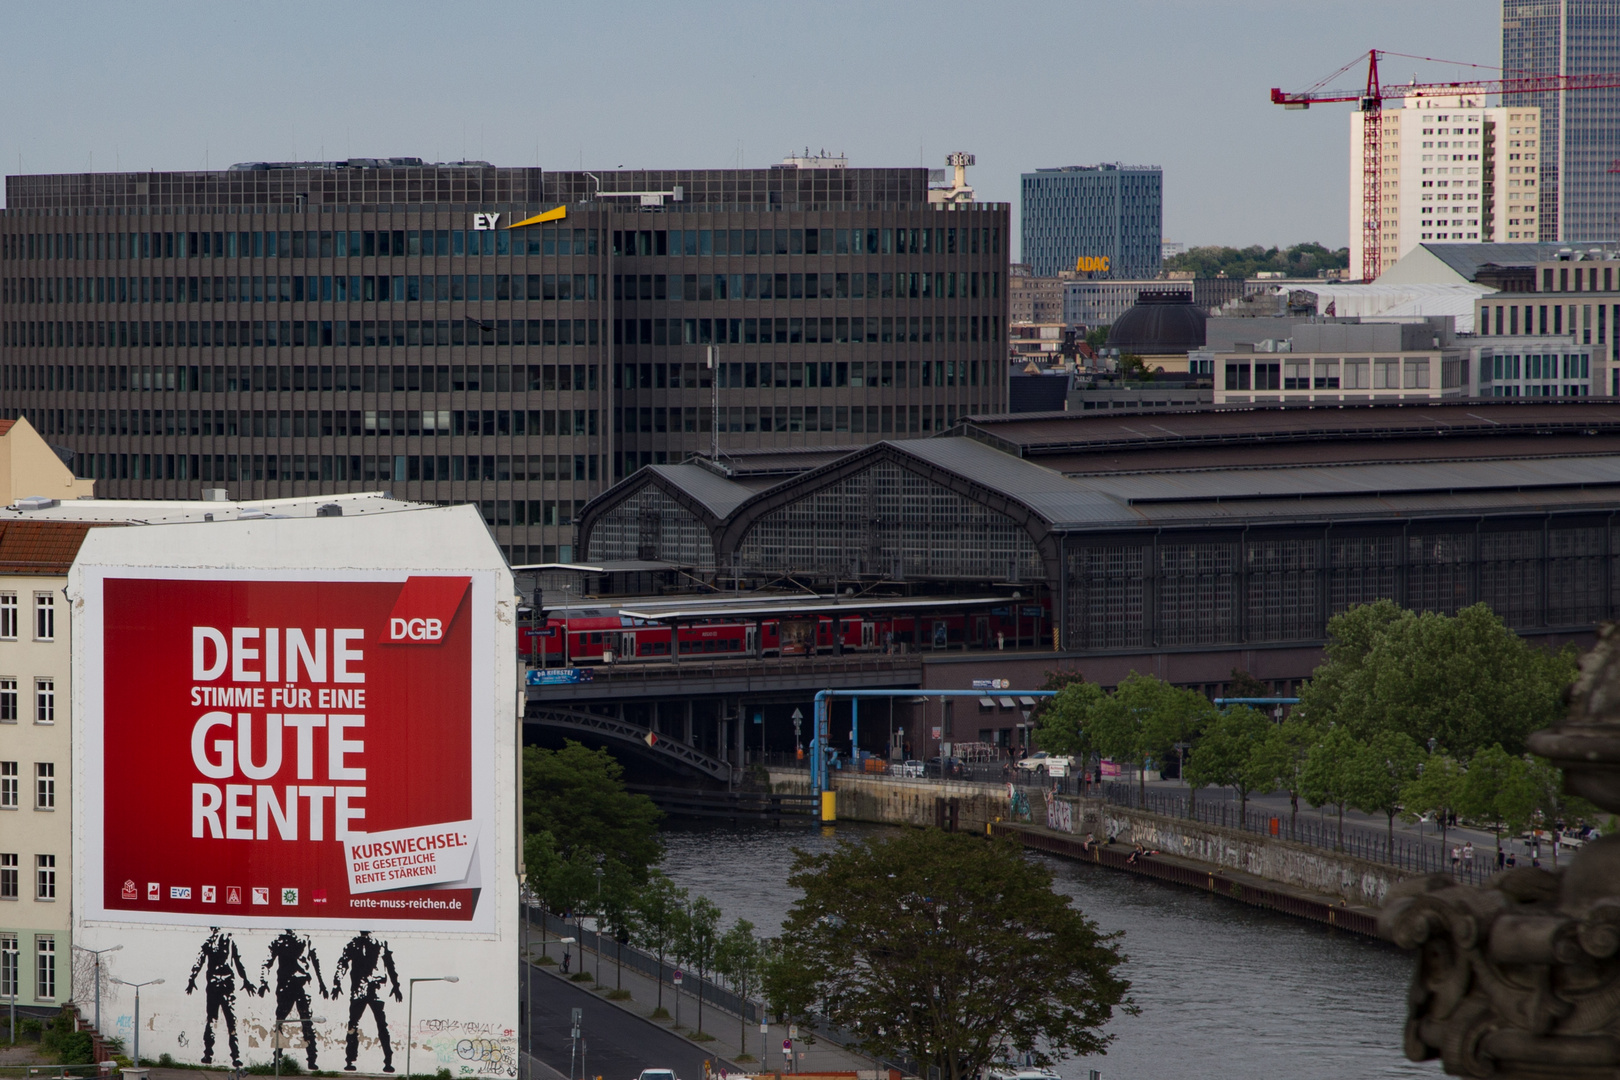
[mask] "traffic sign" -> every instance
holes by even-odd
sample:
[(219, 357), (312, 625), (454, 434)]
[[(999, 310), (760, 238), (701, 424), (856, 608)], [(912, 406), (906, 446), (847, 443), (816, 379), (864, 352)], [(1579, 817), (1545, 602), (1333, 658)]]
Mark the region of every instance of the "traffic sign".
[(673, 984), (678, 987), (678, 986), (682, 985), (683, 979), (683, 974), (678, 970), (673, 973)]

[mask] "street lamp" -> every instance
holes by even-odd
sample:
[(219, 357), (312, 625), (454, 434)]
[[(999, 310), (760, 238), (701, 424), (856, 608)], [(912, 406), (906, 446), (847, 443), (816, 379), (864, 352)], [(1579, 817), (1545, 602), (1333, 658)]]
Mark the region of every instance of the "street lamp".
[(142, 987), (150, 985), (161, 985), (166, 981), (162, 978), (151, 979), (139, 982), (134, 982), (114, 977), (112, 981), (134, 988), (135, 992), (133, 1049), (133, 1061), (135, 1069), (140, 1067), (139, 1041), (140, 991)]
[(427, 981), (442, 981), (450, 983), (459, 983), (459, 977), (452, 975), (435, 977), (418, 977), (408, 979), (407, 1049), (406, 1060), (406, 1074), (407, 1080), (411, 1074), (411, 1055), (414, 1038), (413, 1011), (414, 997), (414, 987), (416, 983)]
[[(284, 1040), (282, 1028), (287, 1021), (295, 1018), (290, 1016), (276, 1019), (274, 1023), (274, 1045), (275, 1075), (279, 1078), (282, 1058), (284, 1050), (282, 1045)], [(312, 1024), (326, 1024), (326, 1018), (321, 1016), (312, 1016), (306, 1021)], [(302, 1018), (296, 1018), (300, 1022), (304, 1022)]]
[(100, 956), (108, 952), (120, 951), (123, 947), (121, 943), (113, 946), (97, 950), (92, 950), (76, 944), (72, 947), (90, 954), (94, 957), (94, 961), (96, 977), (95, 988), (94, 1021), (98, 1035), (105, 1035), (101, 1026), (101, 977), (101, 965)]

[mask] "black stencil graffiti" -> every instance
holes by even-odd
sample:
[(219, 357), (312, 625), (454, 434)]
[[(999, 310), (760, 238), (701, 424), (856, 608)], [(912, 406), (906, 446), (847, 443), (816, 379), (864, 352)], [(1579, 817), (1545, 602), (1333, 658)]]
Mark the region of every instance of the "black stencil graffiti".
[[(298, 935), (293, 929), (286, 929), (269, 945), (269, 954), (262, 968), (259, 989), (260, 997), (269, 991), (267, 975), (274, 967), (276, 1008), (274, 1032), (281, 1033), (284, 1029), (284, 1022), (295, 1009), (300, 1020), (306, 1045), (308, 1065), (311, 1070), (317, 1068), (317, 1049), (308, 987), (312, 979), (316, 982), (320, 995), (324, 997), (327, 991), (313, 942), (309, 937)], [(283, 1051), (278, 1045), (274, 1053), (279, 1057)]]
[(396, 1003), (404, 999), (391, 951), (386, 942), (373, 938), (369, 930), (362, 931), (346, 945), (334, 970), (330, 997), (336, 1001), (342, 994), (341, 982), (345, 973), (349, 974), (349, 1015), (346, 1043), (345, 1071), (355, 1071), (360, 1021), (369, 1007), (373, 1014), (383, 1055), (385, 1073), (393, 1073), (392, 1050), (381, 991), (386, 983), (391, 985), (391, 994)]
[(206, 1003), (206, 1017), (203, 1038), (204, 1052), (200, 1062), (206, 1065), (212, 1062), (215, 1043), (215, 1021), (223, 1016), (233, 1068), (241, 1066), (236, 1020), (235, 997), (239, 978), (242, 989), (251, 995), (258, 992), (247, 975), (233, 939), (218, 927), (211, 927), (209, 936), (205, 941), (193, 966), (185, 991), (188, 995), (194, 992), (199, 972), (203, 972)]

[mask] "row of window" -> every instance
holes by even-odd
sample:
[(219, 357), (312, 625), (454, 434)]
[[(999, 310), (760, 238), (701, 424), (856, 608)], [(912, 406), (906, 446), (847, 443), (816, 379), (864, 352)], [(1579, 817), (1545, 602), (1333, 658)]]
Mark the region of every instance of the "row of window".
[(935, 420), (940, 408), (912, 406), (727, 406), (715, 412), (708, 407), (628, 407), (614, 410), (615, 434), (709, 433), (717, 420), (722, 432), (745, 433), (847, 432), (858, 433), (909, 434), (945, 430), (949, 425), (943, 418)]
[(857, 361), (792, 363), (721, 362), (713, 370), (703, 365), (650, 363), (615, 365), (614, 389), (710, 389), (711, 373), (717, 376), (720, 389), (828, 387), (913, 388), (933, 386), (988, 385), (996, 375), (996, 365), (987, 361), (982, 367), (978, 361)]
[(493, 320), (466, 316), (456, 319), (416, 320), (92, 321), (25, 321), (0, 324), (0, 344), (16, 347), (106, 348), (163, 347), (251, 347), (394, 346), (597, 345), (603, 339), (603, 324), (595, 319)]
[[(1596, 266), (1577, 267), (1542, 268), (1542, 292), (1592, 292), (1599, 291), (1600, 268)], [(1606, 265), (1601, 268), (1602, 292), (1613, 291), (1615, 282), (1613, 265)]]
[(614, 256), (695, 256), (781, 255), (1000, 254), (1001, 245), (1000, 227), (792, 229), (615, 230), (612, 235)]
[(1274, 362), (1223, 361), (1225, 390), (1395, 389), (1427, 389), (1430, 385), (1430, 363), (1428, 359), (1407, 360), (1404, 364), (1398, 359), (1348, 359), (1341, 365), (1339, 360), (1316, 360), (1314, 377), (1310, 360)]
[[(55, 810), (57, 806), (56, 795), (56, 770), (54, 762), (36, 762), (34, 770), (35, 785), (33, 808), (37, 810)], [(20, 809), (20, 763), (16, 761), (0, 761), (0, 809)], [(13, 687), (16, 679), (6, 679)]]
[(200, 480), (206, 483), (249, 481), (308, 481), (345, 482), (436, 481), (591, 482), (599, 479), (598, 457), (585, 455), (486, 455), (442, 456), (384, 455), (277, 455), (114, 453), (79, 454), (74, 462), (81, 478), (131, 480)]
[(614, 320), (614, 344), (667, 346), (719, 344), (757, 344), (958, 343), (999, 342), (1002, 338), (1002, 320), (1000, 315), (953, 315), (943, 316), (850, 317), (731, 319), (686, 318)]
[(1588, 379), (1590, 375), (1590, 357), (1586, 354), (1496, 354), (1485, 358), (1480, 381), (1492, 381), (1525, 379), (1534, 380), (1563, 378), (1568, 379)]
[(603, 230), (545, 225), (525, 230), (406, 230), (236, 231), (14, 234), (0, 237), (0, 259), (119, 260), (165, 258), (329, 258), (405, 256), (452, 256), (597, 255)]
[[(35, 934), (34, 939), (35, 959), (35, 999), (49, 1001), (56, 999), (56, 953), (55, 934)], [(20, 942), (18, 934), (11, 932), (0, 933), (0, 997), (10, 999), (20, 995), (19, 972)], [(17, 855), (0, 854), (0, 889), (4, 885), (7, 868), (15, 879)], [(52, 896), (39, 899), (54, 899), (54, 856), (35, 856), (50, 859), (50, 876)]]
[(219, 276), (161, 277), (73, 277), (11, 278), (0, 280), (0, 301), (8, 303), (172, 303), (470, 301), (596, 300), (601, 292), (598, 274), (486, 274), (482, 275)]
[(47, 410), (35, 414), (38, 429), (48, 435), (123, 436), (214, 436), (280, 438), (395, 435), (418, 436), (551, 436), (596, 435), (598, 430), (597, 409), (498, 410), (294, 410), (264, 411), (236, 410), (107, 410)]
[[(1568, 305), (1568, 333), (1580, 336), (1579, 344), (1592, 344), (1596, 332), (1596, 343), (1606, 343), (1611, 305), (1600, 304)], [(1524, 304), (1522, 308), (1523, 334), (1565, 335), (1565, 304)], [(1521, 333), (1521, 306), (1516, 304), (1503, 306), (1481, 303), (1478, 324), (1482, 335), (1513, 336)], [(1613, 304), (1613, 320), (1616, 327), (1620, 327), (1620, 304)]]
[[(47, 590), (33, 594), (33, 612), (32, 629), (33, 639), (37, 641), (55, 641), (55, 595)], [(2, 592), (0, 596), (0, 640), (15, 640), (19, 637), (21, 611), (18, 594), (14, 592)]]
[(427, 392), (500, 392), (597, 390), (599, 368), (588, 365), (404, 365), (376, 366), (345, 365), (159, 366), (97, 365), (0, 365), (0, 389), (35, 391), (118, 392), (127, 391), (213, 392), (341, 391), (360, 392), (418, 391)]
[[(56, 897), (56, 856), (49, 854), (37, 854), (35, 858), (35, 876), (34, 899), (44, 901), (54, 901)], [(0, 900), (20, 900), (20, 873), (19, 856), (15, 853), (0, 853)]]
[(996, 271), (943, 271), (935, 272), (830, 273), (614, 275), (614, 299), (620, 301), (698, 301), (814, 299), (957, 299), (1000, 298), (1000, 273)]

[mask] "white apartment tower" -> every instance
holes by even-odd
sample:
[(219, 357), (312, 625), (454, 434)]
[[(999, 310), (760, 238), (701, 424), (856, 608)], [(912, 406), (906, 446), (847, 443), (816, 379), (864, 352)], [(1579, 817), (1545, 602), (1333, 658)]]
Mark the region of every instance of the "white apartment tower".
[[(1540, 110), (1533, 107), (1485, 107), (1485, 94), (1465, 91), (1457, 95), (1411, 97), (1383, 113), (1383, 154), (1381, 184), (1382, 263), (1385, 270), (1420, 243), (1536, 242), (1538, 234)], [(1352, 280), (1362, 279), (1363, 113), (1351, 113), (1349, 230)]]

